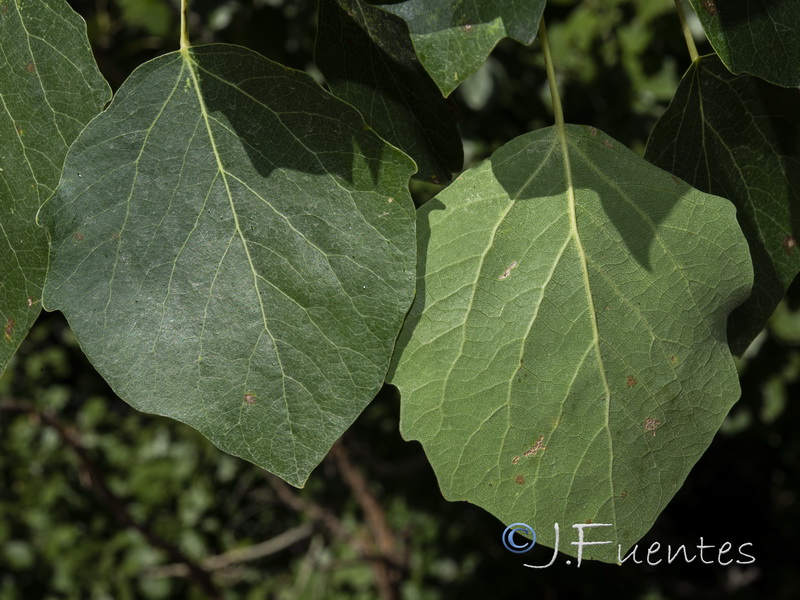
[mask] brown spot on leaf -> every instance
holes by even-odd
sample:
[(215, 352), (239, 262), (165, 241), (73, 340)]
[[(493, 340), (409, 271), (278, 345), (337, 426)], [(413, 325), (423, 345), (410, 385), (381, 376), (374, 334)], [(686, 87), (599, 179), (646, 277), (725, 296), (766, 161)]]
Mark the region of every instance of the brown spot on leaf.
[(603, 140), (604, 145), (608, 150), (613, 149), (613, 143), (610, 141), (606, 139), (607, 140)]
[(652, 418), (647, 418), (644, 423), (644, 427), (645, 431), (651, 431), (653, 436), (655, 436), (655, 430), (662, 424), (659, 420)]
[(677, 364), (678, 360), (676, 356), (675, 355), (671, 355), (670, 357), (670, 361), (673, 365), (676, 364)]
[(18, 135), (22, 135), (24, 134), (24, 130), (22, 127), (22, 126), (17, 125), (16, 128)]
[(5, 340), (11, 343), (14, 330), (15, 322), (14, 318), (9, 318), (6, 325), (5, 330)]
[(620, 497), (624, 499), (627, 495), (627, 491), (625, 490), (623, 490), (620, 495)]
[(248, 405), (252, 405), (255, 404), (256, 398), (255, 400), (255, 395), (251, 393), (246, 393), (244, 396), (244, 400)]
[(591, 136), (594, 137), (597, 135), (597, 130), (595, 127), (591, 126), (588, 127)]
[(505, 270), (499, 277), (499, 280), (503, 280), (509, 277), (511, 273), (512, 270), (518, 266), (518, 265), (517, 261), (513, 261)]
[(626, 383), (628, 387), (633, 387), (638, 383), (633, 375), (629, 375), (628, 374)]
[(719, 12), (716, 0), (702, 0), (702, 5), (705, 11), (711, 16), (716, 16)]
[(73, 237), (75, 241), (79, 241), (78, 242), (85, 240), (85, 236), (80, 232), (76, 232)]
[(535, 456), (539, 450), (545, 451), (547, 447), (543, 443), (544, 436), (540, 435), (535, 444), (523, 453), (523, 456), (527, 457), (531, 456)]
[(525, 483), (525, 479), (523, 475), (519, 474), (521, 475), (516, 475), (514, 479), (516, 484), (521, 485)]
[(586, 524), (591, 524), (593, 523), (593, 519), (590, 518), (585, 521)]
[(515, 456), (512, 460), (512, 464), (516, 465), (519, 462), (520, 458), (519, 456)]
[(674, 175), (671, 175), (671, 178), (675, 185), (681, 185), (682, 183), (682, 182), (679, 178)]
[(797, 245), (797, 241), (795, 237), (788, 234), (784, 239), (782, 245), (787, 255), (791, 255), (796, 247)]
[(27, 72), (30, 73), (34, 73), (36, 72), (36, 68), (33, 62), (28, 62), (25, 67)]

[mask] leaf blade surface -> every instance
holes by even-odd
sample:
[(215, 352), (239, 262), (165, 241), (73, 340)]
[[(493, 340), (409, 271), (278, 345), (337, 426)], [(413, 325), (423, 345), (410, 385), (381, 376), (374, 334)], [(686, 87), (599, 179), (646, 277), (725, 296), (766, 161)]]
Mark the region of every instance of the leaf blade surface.
[(447, 96), (463, 81), (480, 68), (496, 44), (505, 37), (510, 37), (524, 44), (533, 43), (545, 5), (545, 0), (483, 0), (479, 2), (454, 2), (450, 0), (405, 0), (401, 1), (377, 3), (381, 8), (407, 21), (413, 43), (420, 61), (434, 80), (443, 94)]
[(420, 171), (414, 176), (438, 183), (449, 182), (452, 173), (461, 170), (463, 161), (462, 142), (455, 123), (454, 110), (449, 107), (433, 81), (416, 59), (405, 24), (401, 19), (362, 0), (321, 0), (320, 5), (320, 25), (315, 46), (315, 60), (334, 94), (356, 107), (379, 135), (405, 152), (417, 162)]
[(728, 334), (733, 352), (740, 355), (762, 329), (800, 269), (800, 252), (794, 249), (800, 236), (800, 91), (773, 86), (754, 76), (731, 74), (715, 55), (702, 58), (687, 71), (671, 104), (656, 124), (649, 139), (645, 157), (654, 164), (679, 176), (700, 190), (727, 198), (737, 206), (737, 217), (749, 243), (755, 267), (755, 283), (752, 296), (731, 315)]
[(41, 309), (41, 291), (47, 267), (47, 242), (45, 232), (35, 225), (35, 212), (55, 189), (68, 148), (85, 124), (100, 111), (110, 95), (110, 89), (100, 74), (89, 47), (84, 21), (64, 1), (36, 2), (26, 1), (0, 3), (0, 37), (2, 44), (0, 64), (0, 324), (4, 330), (0, 342), (0, 374), (36, 319)]
[(793, 0), (690, 0), (714, 49), (728, 69), (735, 73), (748, 73), (780, 86), (793, 87), (800, 85), (800, 5)]
[(739, 393), (738, 378), (725, 341), (725, 316), (747, 295), (752, 279), (749, 257), (729, 201), (700, 193), (647, 163), (594, 128), (566, 126), (566, 153), (554, 127), (515, 138), (481, 165), (469, 171), (419, 210), (418, 293), (402, 333), (389, 379), (401, 392), (401, 427), (404, 437), (421, 441), (447, 499), (475, 502), (503, 521), (531, 523), (542, 544), (553, 546), (553, 523), (612, 523), (611, 547), (584, 548), (585, 556), (615, 562), (617, 543), (627, 549), (647, 531), (708, 444)]
[(357, 111), (321, 90), (311, 78), (236, 46), (212, 45), (166, 55), (139, 67), (119, 91), (109, 108), (83, 133), (70, 152), (58, 191), (40, 215), (53, 237), (52, 264), (45, 288), (46, 306), (63, 310), (88, 357), (121, 397), (138, 409), (175, 418), (198, 429), (220, 448), (264, 467), (299, 486), (381, 386), (395, 337), (413, 294), (413, 208), (406, 187), (414, 163), (369, 131)]

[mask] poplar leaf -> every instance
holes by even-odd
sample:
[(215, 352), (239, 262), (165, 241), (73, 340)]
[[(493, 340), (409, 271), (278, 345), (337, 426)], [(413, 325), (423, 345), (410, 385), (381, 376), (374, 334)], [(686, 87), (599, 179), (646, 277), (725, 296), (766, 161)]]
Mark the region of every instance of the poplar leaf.
[(476, 2), (465, 2), (450, 0), (384, 0), (373, 2), (383, 9), (404, 19), (408, 25), (412, 42), (420, 61), (446, 97), (462, 82), (479, 69), (499, 41), (504, 38), (510, 37), (524, 44), (532, 43), (536, 35), (546, 0), (480, 0)]
[(648, 160), (682, 178), (700, 190), (728, 198), (738, 207), (737, 216), (748, 242), (755, 268), (755, 282), (752, 296), (732, 314), (729, 325), (729, 340), (734, 354), (741, 354), (762, 329), (800, 269), (800, 250), (796, 249), (800, 233), (800, 90), (776, 87), (754, 76), (731, 74), (714, 54), (702, 58), (690, 67), (684, 76), (673, 100), (652, 131), (645, 156)]
[(409, 158), (376, 136), (353, 108), (323, 91), (311, 78), (238, 46), (210, 45), (167, 54), (139, 67), (119, 90), (108, 110), (91, 123), (71, 148), (57, 193), (42, 209), (40, 219), (49, 230), (53, 246), (44, 299), (46, 308), (63, 310), (87, 356), (119, 396), (139, 410), (173, 417), (198, 429), (221, 449), (247, 459), (299, 486), (382, 385), (396, 335), (414, 294), (414, 211), (406, 186), (415, 166)]
[[(645, 161), (595, 128), (568, 124), (562, 137), (554, 127), (519, 136), (419, 209), (418, 293), (399, 340), (390, 380), (401, 393), (401, 430), (405, 438), (420, 440), (448, 500), (465, 500), (485, 508), (505, 523), (526, 522), (536, 530), (538, 543), (553, 547), (555, 522), (565, 529), (575, 523), (610, 523), (601, 533), (612, 545), (584, 547), (584, 557), (615, 563), (618, 543), (624, 552), (646, 533), (710, 442), (740, 392), (736, 369), (726, 342), (726, 316), (749, 294), (753, 267), (730, 201), (700, 192)], [(560, 550), (574, 555), (576, 547), (561, 543)]]
[(47, 241), (45, 232), (34, 224), (36, 211), (57, 186), (68, 147), (91, 118), (98, 114), (110, 95), (110, 89), (98, 70), (87, 40), (85, 22), (62, 0), (43, 2), (39, 0), (1, 0), (0, 5), (0, 160), (0, 330), (0, 375), (38, 317), (41, 307), (41, 291), (47, 267)]
[(455, 112), (442, 97), (435, 84), (416, 58), (405, 23), (397, 17), (369, 4), (364, 0), (320, 0), (319, 28), (315, 48), (315, 60), (334, 94), (357, 108), (379, 135), (405, 152), (417, 162), (419, 170), (415, 177), (438, 183), (450, 182), (452, 172), (462, 170), (463, 156), (462, 143), (455, 121)]
[(709, 41), (728, 69), (736, 73), (748, 73), (784, 87), (797, 87), (800, 83), (800, 4), (795, 0), (689, 0), (702, 24)]

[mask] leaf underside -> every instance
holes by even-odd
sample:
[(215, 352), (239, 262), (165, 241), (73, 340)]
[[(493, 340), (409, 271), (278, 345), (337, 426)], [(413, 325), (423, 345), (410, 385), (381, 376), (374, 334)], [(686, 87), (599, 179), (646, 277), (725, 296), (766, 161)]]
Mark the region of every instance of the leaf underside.
[(800, 90), (779, 88), (750, 75), (732, 75), (715, 55), (710, 55), (692, 65), (684, 77), (672, 102), (651, 133), (645, 156), (652, 163), (682, 178), (698, 189), (730, 199), (737, 207), (737, 217), (748, 241), (755, 269), (755, 281), (752, 296), (730, 316), (728, 332), (731, 348), (735, 354), (741, 354), (761, 330), (800, 269), (800, 249), (795, 248), (800, 235)]
[(117, 93), (109, 109), (89, 125), (70, 150), (58, 190), (39, 216), (52, 235), (52, 258), (44, 295), (46, 309), (62, 309), (88, 357), (119, 396), (140, 410), (171, 417), (194, 426), (222, 449), (253, 462), (299, 486), (382, 385), (397, 332), (414, 293), (414, 212), (407, 188), (414, 162), (378, 138), (352, 107), (327, 94), (305, 74), (283, 67), (239, 46), (211, 45), (165, 55), (139, 67)]
[(449, 182), (452, 173), (462, 169), (463, 157), (462, 142), (455, 123), (455, 113), (446, 103), (435, 84), (417, 60), (404, 22), (396, 16), (372, 6), (363, 0), (320, 0), (319, 27), (315, 48), (315, 61), (335, 95), (356, 107), (379, 135), (405, 152), (417, 162), (419, 170), (415, 177), (437, 183)]
[(546, 0), (483, 0), (479, 2), (454, 2), (450, 0), (402, 0), (404, 1), (376, 3), (383, 9), (401, 18), (407, 22), (413, 44), (419, 59), (444, 95), (449, 95), (463, 81), (480, 68), (496, 44), (503, 38), (510, 37), (524, 44), (532, 43), (536, 35)]
[(36, 211), (55, 189), (68, 148), (86, 123), (100, 111), (110, 95), (110, 90), (100, 74), (89, 47), (85, 23), (63, 0), (49, 1), (20, 0), (0, 3), (0, 134), (0, 330), (0, 375), (32, 326), (41, 309), (41, 291), (47, 267), (47, 241), (45, 232), (34, 224)]
[(793, 87), (800, 85), (800, 4), (795, 0), (690, 0), (714, 49), (728, 68), (735, 73), (746, 73), (754, 75), (780, 86)]
[(404, 437), (421, 441), (447, 499), (474, 502), (507, 523), (525, 522), (537, 529), (537, 543), (553, 546), (553, 523), (613, 523), (603, 537), (614, 545), (584, 548), (587, 557), (616, 562), (617, 543), (625, 550), (644, 535), (700, 457), (740, 392), (737, 375), (726, 341), (726, 315), (749, 294), (753, 273), (746, 244), (729, 201), (698, 191), (645, 161), (594, 128), (570, 125), (562, 141), (554, 127), (517, 137), (479, 166), (468, 171), (418, 211), (418, 294), (400, 337), (390, 380), (401, 392), (401, 427)]

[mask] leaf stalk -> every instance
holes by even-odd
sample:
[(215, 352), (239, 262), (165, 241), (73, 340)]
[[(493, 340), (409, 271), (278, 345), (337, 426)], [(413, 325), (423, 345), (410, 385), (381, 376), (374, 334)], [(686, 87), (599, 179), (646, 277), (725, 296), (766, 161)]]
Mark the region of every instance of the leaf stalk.
[(693, 63), (697, 63), (699, 56), (691, 31), (688, 26), (685, 12), (683, 7), (682, 0), (674, 0), (674, 1), (684, 36), (691, 59)]
[(542, 47), (548, 80), (552, 101), (555, 120), (558, 129), (563, 132), (564, 128), (564, 116), (556, 78), (555, 71), (550, 50), (544, 17), (540, 21), (538, 36)]
[(181, 0), (181, 22), (180, 45), (181, 50), (185, 50), (190, 47), (187, 22), (188, 22), (188, 10), (189, 0)]

